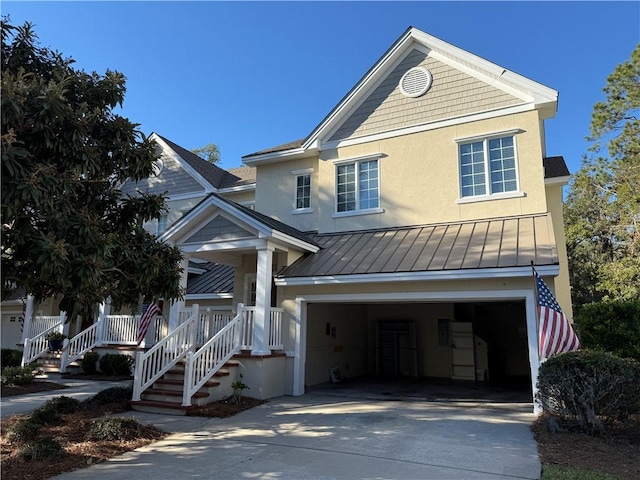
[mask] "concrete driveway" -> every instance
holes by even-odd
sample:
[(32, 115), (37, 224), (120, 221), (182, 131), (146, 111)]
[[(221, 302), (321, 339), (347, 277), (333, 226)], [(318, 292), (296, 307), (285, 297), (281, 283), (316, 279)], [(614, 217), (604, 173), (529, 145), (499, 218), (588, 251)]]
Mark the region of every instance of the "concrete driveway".
[(534, 418), (529, 403), (437, 402), (415, 399), (362, 399), (325, 393), (274, 399), (258, 407), (227, 419), (207, 419), (196, 417), (174, 417), (128, 412), (139, 420), (177, 433), (160, 442), (87, 469), (60, 475), (58, 479), (111, 479), (134, 478), (181, 479), (447, 479), (540, 479), (540, 467), (536, 445), (528, 426)]

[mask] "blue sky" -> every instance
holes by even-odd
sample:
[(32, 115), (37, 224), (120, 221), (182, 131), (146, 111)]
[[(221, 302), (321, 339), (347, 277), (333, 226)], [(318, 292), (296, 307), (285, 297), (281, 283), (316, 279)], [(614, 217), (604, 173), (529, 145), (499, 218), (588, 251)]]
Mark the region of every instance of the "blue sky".
[(145, 134), (156, 132), (189, 149), (212, 143), (220, 146), (223, 168), (241, 166), (241, 156), (279, 144), (305, 137), (409, 26), (415, 26), (443, 40), (561, 92), (556, 118), (547, 121), (547, 155), (563, 155), (573, 173), (577, 170), (589, 144), (586, 140), (593, 104), (603, 99), (602, 87), (615, 66), (627, 60), (640, 39), (640, 2), (18, 2), (2, 1), (2, 15), (9, 14), (14, 24), (32, 21), (43, 45), (49, 46), (76, 60), (76, 66), (88, 71), (118, 70), (127, 76), (127, 93), (122, 114), (140, 125)]

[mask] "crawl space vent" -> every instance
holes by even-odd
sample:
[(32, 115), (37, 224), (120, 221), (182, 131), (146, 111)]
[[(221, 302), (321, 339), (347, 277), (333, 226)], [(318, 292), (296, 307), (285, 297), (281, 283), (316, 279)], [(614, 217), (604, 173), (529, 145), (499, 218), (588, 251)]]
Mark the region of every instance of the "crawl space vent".
[(423, 95), (430, 87), (432, 83), (432, 75), (427, 69), (420, 67), (414, 67), (407, 71), (402, 77), (399, 84), (400, 90), (405, 96), (414, 98)]

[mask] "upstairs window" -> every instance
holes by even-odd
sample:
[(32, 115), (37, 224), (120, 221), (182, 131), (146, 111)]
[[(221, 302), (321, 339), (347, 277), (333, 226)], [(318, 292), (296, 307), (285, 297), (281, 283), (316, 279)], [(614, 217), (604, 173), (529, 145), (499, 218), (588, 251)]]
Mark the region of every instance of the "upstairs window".
[(295, 209), (309, 209), (311, 201), (311, 174), (297, 175), (296, 178)]
[(338, 165), (336, 171), (336, 210), (338, 213), (345, 212), (354, 212), (379, 208), (379, 182), (378, 159), (359, 161)]
[(517, 177), (515, 143), (514, 136), (507, 136), (495, 138), (488, 138), (476, 141), (459, 143), (459, 160), (461, 197), (486, 196), (518, 191), (518, 181)]

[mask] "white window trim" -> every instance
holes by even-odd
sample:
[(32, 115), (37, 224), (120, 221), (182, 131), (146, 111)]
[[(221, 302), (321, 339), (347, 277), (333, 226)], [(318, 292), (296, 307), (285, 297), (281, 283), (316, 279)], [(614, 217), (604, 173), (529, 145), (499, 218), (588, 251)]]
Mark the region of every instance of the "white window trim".
[[(311, 213), (313, 212), (312, 203), (312, 196), (313, 178), (312, 178), (314, 170), (313, 168), (304, 169), (291, 171), (291, 173), (294, 177), (293, 202), (294, 207), (291, 213), (294, 214), (300, 214)], [(297, 182), (299, 177), (308, 175), (310, 179), (310, 183), (309, 188), (310, 188), (309, 197), (309, 207), (301, 208), (296, 208), (297, 202)]]
[(257, 275), (256, 273), (246, 273), (244, 280), (244, 291), (243, 298), (245, 306), (256, 306), (254, 305), (250, 305), (250, 287), (252, 282), (257, 282)]
[[(457, 157), (459, 188), (459, 198), (456, 203), (460, 204), (471, 203), (492, 200), (511, 198), (524, 197), (525, 193), (521, 191), (519, 177), (519, 161), (517, 143), (517, 134), (524, 131), (518, 129), (509, 130), (480, 136), (468, 137), (453, 139), (458, 145)], [(485, 172), (485, 184), (486, 190), (491, 190), (491, 169), (488, 151), (488, 141), (509, 136), (513, 137), (514, 159), (514, 163), (516, 179), (516, 189), (508, 192), (488, 193), (481, 195), (462, 196), (462, 188), (463, 190), (460, 160), (460, 146), (468, 143), (483, 142), (483, 148)]]
[[(381, 153), (374, 153), (374, 154), (337, 160), (333, 160), (334, 168), (334, 211), (332, 218), (344, 217), (380, 213), (384, 213), (384, 210), (381, 206), (381, 191), (380, 182), (381, 176), (380, 159), (385, 156)], [(378, 202), (379, 206), (375, 208), (359, 209), (359, 194), (360, 192), (358, 187), (359, 179), (356, 177), (356, 209), (350, 211), (338, 212), (337, 173), (337, 167), (340, 166), (350, 164), (356, 164), (355, 172), (357, 176), (358, 169), (357, 166), (360, 162), (366, 162), (376, 160), (378, 161), (377, 167), (378, 171), (377, 185), (378, 193)]]

